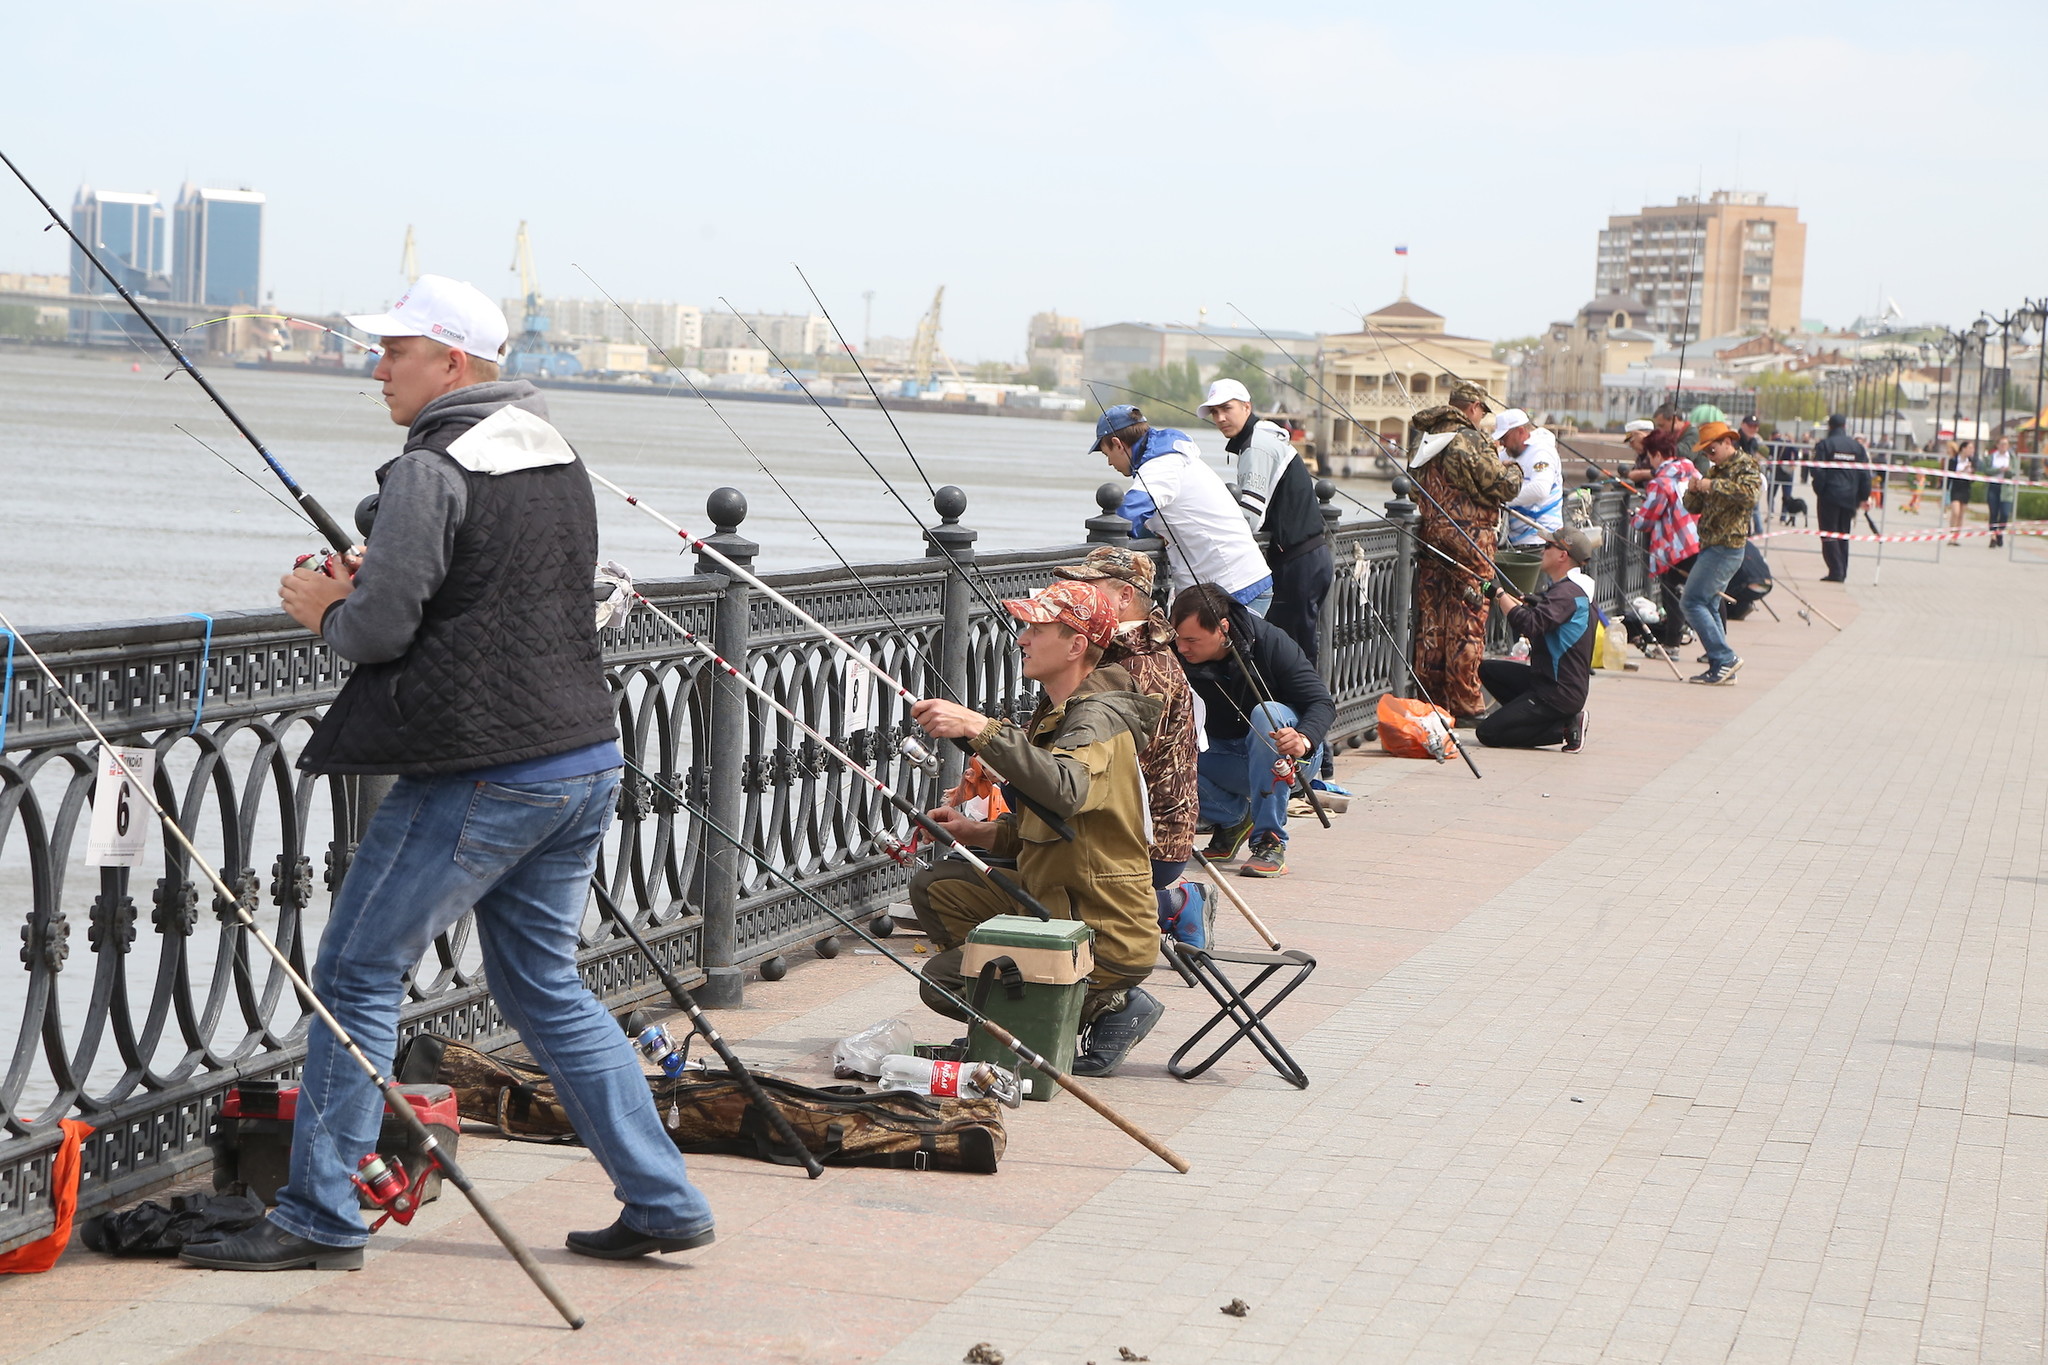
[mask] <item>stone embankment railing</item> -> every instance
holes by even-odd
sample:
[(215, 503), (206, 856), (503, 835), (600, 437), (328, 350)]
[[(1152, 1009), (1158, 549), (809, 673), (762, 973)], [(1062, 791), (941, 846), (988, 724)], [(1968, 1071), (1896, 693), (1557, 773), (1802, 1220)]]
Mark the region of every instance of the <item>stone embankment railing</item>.
[[(153, 835), (150, 867), (89, 869), (82, 865), (95, 763), (91, 737), (18, 654), (8, 682), (0, 770), (0, 915), (18, 928), (22, 974), (0, 994), (0, 1015), (20, 1021), (0, 1086), (0, 1252), (49, 1229), (48, 1175), (65, 1116), (95, 1125), (84, 1151), (81, 1208), (120, 1203), (202, 1161), (224, 1092), (241, 1079), (289, 1074), (303, 1054), (306, 1020), (294, 995), (181, 854)], [(299, 750), (348, 671), (323, 643), (274, 610), (54, 629), (28, 636), (113, 740), (157, 751), (156, 791), (296, 963), (305, 965), (380, 788), (378, 779), (316, 777), (295, 770)], [(899, 815), (787, 722), (711, 669), (643, 606), (603, 641), (627, 755), (853, 919), (871, 919), (902, 897), (909, 873), (878, 845), (877, 832), (909, 833)], [(920, 557), (876, 565), (767, 574), (768, 582), (920, 693), (958, 696), (979, 709), (1022, 714), (1031, 703), (996, 599), (1023, 596), (1089, 544), (976, 556), (963, 493), (947, 488)], [(726, 846), (647, 780), (629, 770), (596, 882), (709, 1006), (736, 1006), (748, 973), (776, 980), (795, 950), (837, 953), (837, 925)], [(897, 754), (908, 725), (902, 702), (876, 688), (850, 709), (844, 659), (773, 604), (702, 562), (692, 577), (640, 584), (642, 591), (908, 798), (928, 804), (958, 770), (954, 752), (936, 779)], [(1338, 574), (1323, 616), (1322, 668), (1337, 699), (1336, 743), (1368, 734), (1379, 695), (1406, 689), (1415, 560), (1409, 541), (1385, 520), (1343, 522), (1322, 488)], [(492, 1002), (467, 919), (438, 939), (409, 981), (402, 1031), (432, 1030), (492, 1048), (517, 1040)], [(614, 1011), (662, 993), (651, 971), (598, 914), (594, 897), (579, 958), (587, 985)], [(750, 568), (758, 548), (741, 534), (745, 499), (723, 488), (707, 503), (720, 551)], [(1598, 567), (1610, 609), (1641, 575), (1640, 558), (1614, 533)], [(1129, 543), (1112, 484), (1103, 486), (1085, 541)], [(1397, 491), (1385, 516), (1412, 528), (1416, 509)], [(1603, 493), (1598, 516), (1612, 527), (1622, 514), (1621, 496)]]

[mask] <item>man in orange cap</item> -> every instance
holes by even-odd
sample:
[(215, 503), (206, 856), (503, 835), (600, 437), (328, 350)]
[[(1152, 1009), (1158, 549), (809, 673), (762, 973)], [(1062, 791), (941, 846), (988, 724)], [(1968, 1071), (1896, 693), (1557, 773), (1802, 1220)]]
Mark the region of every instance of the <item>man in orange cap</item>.
[[(1138, 692), (1125, 669), (1100, 662), (1116, 633), (1118, 612), (1090, 582), (1061, 579), (1027, 598), (1003, 604), (1026, 626), (1018, 638), (1025, 676), (1043, 689), (1039, 705), (1023, 727), (938, 698), (916, 702), (911, 715), (935, 739), (963, 739), (1011, 784), (1069, 825), (1074, 837), (1067, 841), (1029, 807), (989, 821), (973, 820), (946, 806), (928, 815), (962, 843), (1016, 861), (1019, 881), (1054, 917), (1080, 919), (1094, 929), (1094, 965), (1082, 1014), (1085, 1043), (1072, 1071), (1082, 1077), (1111, 1075), (1164, 1013), (1163, 1005), (1142, 988), (1160, 946), (1146, 828), (1146, 798), (1138, 757), (1158, 723), (1163, 702)], [(1009, 896), (960, 859), (943, 859), (913, 878), (908, 898), (921, 926), (941, 950), (923, 970), (927, 980), (958, 995), (966, 992), (961, 946), (976, 923), (1016, 910)], [(927, 988), (922, 999), (938, 1013), (961, 1017), (945, 996)]]

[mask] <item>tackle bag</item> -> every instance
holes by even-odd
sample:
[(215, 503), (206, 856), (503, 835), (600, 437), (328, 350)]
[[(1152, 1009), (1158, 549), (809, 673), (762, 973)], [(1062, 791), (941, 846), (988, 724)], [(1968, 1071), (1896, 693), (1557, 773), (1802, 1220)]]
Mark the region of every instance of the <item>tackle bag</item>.
[(1382, 694), (1377, 707), (1377, 735), (1384, 750), (1390, 755), (1407, 758), (1431, 758), (1441, 762), (1458, 753), (1451, 713), (1423, 701)]
[[(868, 1092), (857, 1086), (809, 1087), (758, 1074), (755, 1079), (818, 1160), (827, 1164), (994, 1173), (1007, 1144), (999, 1103), (992, 1099), (939, 1098), (902, 1091)], [(567, 1142), (578, 1140), (548, 1075), (531, 1065), (503, 1060), (437, 1035), (420, 1034), (408, 1044), (399, 1070), (406, 1079), (430, 1078), (455, 1090), (460, 1115), (516, 1137)], [(800, 1158), (778, 1147), (771, 1126), (732, 1076), (706, 1072), (702, 1078), (649, 1076), (653, 1100), (672, 1140), (683, 1152), (743, 1155), (786, 1165), (801, 1165)]]
[(253, 1227), (266, 1216), (263, 1201), (249, 1194), (200, 1193), (172, 1196), (167, 1205), (149, 1200), (124, 1210), (97, 1215), (80, 1225), (79, 1236), (90, 1250), (117, 1257), (175, 1256), (185, 1247), (220, 1240)]

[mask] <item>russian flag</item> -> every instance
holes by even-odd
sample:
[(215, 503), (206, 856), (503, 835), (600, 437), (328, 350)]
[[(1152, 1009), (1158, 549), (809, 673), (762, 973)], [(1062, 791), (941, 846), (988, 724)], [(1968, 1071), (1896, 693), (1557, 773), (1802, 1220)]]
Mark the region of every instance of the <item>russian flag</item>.
[(1404, 257), (1409, 254), (1409, 248), (1404, 244), (1395, 246), (1394, 251), (1395, 255)]

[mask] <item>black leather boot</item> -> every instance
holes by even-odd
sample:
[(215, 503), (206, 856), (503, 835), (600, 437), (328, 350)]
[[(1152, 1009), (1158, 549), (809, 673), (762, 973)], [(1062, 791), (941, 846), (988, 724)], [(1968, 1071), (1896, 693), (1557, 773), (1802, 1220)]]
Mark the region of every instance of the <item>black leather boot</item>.
[(316, 1243), (288, 1232), (265, 1219), (245, 1230), (216, 1241), (185, 1245), (178, 1254), (184, 1263), (203, 1268), (240, 1271), (274, 1271), (300, 1269), (350, 1271), (362, 1269), (364, 1256), (362, 1247), (339, 1247)]

